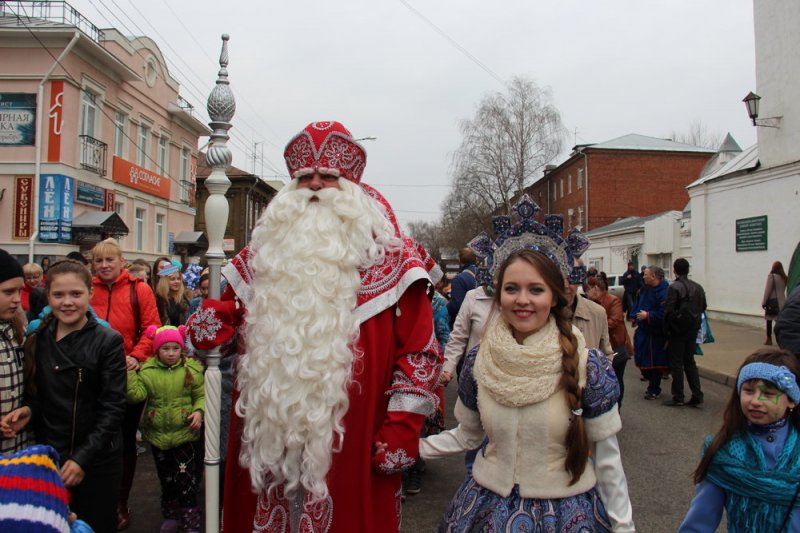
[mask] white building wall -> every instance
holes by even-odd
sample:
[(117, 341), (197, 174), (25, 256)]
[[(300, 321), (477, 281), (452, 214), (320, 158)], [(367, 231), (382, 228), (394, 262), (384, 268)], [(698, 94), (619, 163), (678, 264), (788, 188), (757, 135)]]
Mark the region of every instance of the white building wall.
[[(796, 166), (755, 172), (700, 185), (689, 190), (692, 215), (692, 277), (705, 287), (711, 316), (754, 325), (763, 325), (763, 312), (760, 306), (767, 275), (774, 260), (780, 260), (787, 269), (800, 234), (800, 166)], [(763, 215), (768, 217), (767, 251), (736, 252), (736, 220)]]
[(754, 0), (754, 15), (757, 95), (761, 96), (759, 117), (783, 116), (779, 128), (759, 127), (757, 132), (760, 158), (763, 167), (768, 168), (800, 160), (800, 99), (797, 94), (800, 89), (800, 7), (799, 1)]
[(591, 246), (583, 256), (584, 262), (587, 266), (597, 259), (602, 260), (602, 271), (609, 275), (618, 275), (626, 272), (629, 256), (625, 252), (631, 249), (640, 250), (644, 241), (644, 229), (640, 227), (626, 229), (625, 233), (602, 236), (592, 237)]

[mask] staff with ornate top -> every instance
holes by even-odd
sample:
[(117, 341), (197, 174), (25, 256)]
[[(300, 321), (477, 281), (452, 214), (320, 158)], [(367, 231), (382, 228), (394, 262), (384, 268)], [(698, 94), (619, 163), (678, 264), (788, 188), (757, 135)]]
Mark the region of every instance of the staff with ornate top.
[[(227, 225), (229, 207), (225, 194), (231, 184), (225, 173), (232, 161), (232, 151), (227, 147), (228, 131), (232, 126), (230, 122), (235, 112), (235, 100), (229, 85), (227, 67), (229, 34), (223, 34), (218, 79), (208, 99), (207, 108), (211, 121), (208, 125), (212, 128), (211, 143), (206, 155), (207, 161), (213, 172), (204, 180), (209, 193), (205, 206), (205, 223), (209, 246), (206, 255), (209, 267), (209, 297), (215, 299), (220, 297), (221, 268), (225, 255), (222, 249), (222, 243)], [(205, 456), (206, 532), (215, 533), (219, 531), (219, 489), (221, 376), (219, 368), (220, 350), (216, 348), (207, 353), (207, 369), (205, 375), (205, 394), (206, 410), (205, 433)]]

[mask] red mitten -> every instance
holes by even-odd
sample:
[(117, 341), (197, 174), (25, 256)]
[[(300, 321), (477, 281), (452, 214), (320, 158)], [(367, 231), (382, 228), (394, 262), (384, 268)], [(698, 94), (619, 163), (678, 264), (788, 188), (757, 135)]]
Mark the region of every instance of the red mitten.
[(421, 429), (425, 419), (425, 415), (402, 411), (391, 411), (387, 413), (387, 418), (373, 441), (388, 444), (387, 449), (372, 456), (372, 465), (375, 470), (386, 475), (391, 475), (399, 472), (413, 465), (418, 457), (418, 443)]
[(202, 302), (201, 308), (192, 315), (187, 322), (187, 331), (193, 346), (199, 350), (211, 350), (231, 340), (242, 318), (243, 311), (238, 308), (235, 301), (222, 301), (211, 299), (207, 299)]

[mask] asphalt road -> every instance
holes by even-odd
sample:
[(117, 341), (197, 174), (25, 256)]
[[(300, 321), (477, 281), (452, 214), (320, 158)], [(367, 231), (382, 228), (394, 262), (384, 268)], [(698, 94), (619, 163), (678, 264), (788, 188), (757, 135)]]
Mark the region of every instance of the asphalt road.
[[(703, 437), (717, 429), (731, 389), (708, 380), (701, 380), (706, 402), (701, 408), (673, 408), (662, 406), (661, 401), (669, 397), (669, 381), (665, 381), (661, 400), (651, 401), (644, 401), (645, 383), (640, 381), (637, 369), (630, 362), (626, 374), (626, 394), (622, 411), (623, 429), (619, 436), (637, 530), (644, 533), (674, 533), (683, 518), (693, 495), (691, 474), (697, 463)], [(434, 532), (443, 513), (464, 477), (463, 457), (452, 458), (428, 462), (421, 493), (407, 498), (403, 508), (402, 533)], [(134, 513), (130, 533), (157, 533), (161, 520), (159, 506), (160, 489), (149, 450), (141, 456), (131, 500)], [(446, 390), (448, 413), (452, 413), (456, 390), (453, 382)], [(449, 427), (454, 424), (452, 417), (448, 416)], [(726, 531), (723, 523), (719, 531)]]

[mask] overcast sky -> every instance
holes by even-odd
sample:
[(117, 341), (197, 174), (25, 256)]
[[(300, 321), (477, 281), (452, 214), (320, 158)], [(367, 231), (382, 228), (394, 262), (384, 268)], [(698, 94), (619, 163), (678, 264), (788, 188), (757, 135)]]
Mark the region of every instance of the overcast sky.
[(364, 143), (369, 155), (364, 181), (377, 186), (393, 205), (401, 222), (438, 219), (441, 202), (449, 190), (452, 154), (460, 142), (458, 121), (471, 117), (480, 99), (489, 92), (503, 90), (503, 81), (521, 75), (549, 88), (570, 134), (566, 145), (602, 142), (631, 132), (665, 138), (699, 120), (713, 132), (731, 133), (743, 149), (756, 142), (742, 99), (755, 85), (752, 0), (518, 0), (514, 1), (438, 0), (345, 0), (243, 1), (213, 2), (201, 0), (70, 0), (71, 4), (101, 28), (114, 26), (126, 34), (146, 34), (156, 41), (169, 62), (171, 74), (181, 82), (181, 94), (200, 110), (206, 121), (205, 102), (217, 76), (221, 33), (231, 35), (229, 75), (238, 106), (232, 129), (234, 166), (253, 171), (252, 146), (257, 143), (255, 173), (270, 177), (287, 174), (281, 154), (288, 139), (313, 120), (339, 120), (357, 137), (377, 137)]

